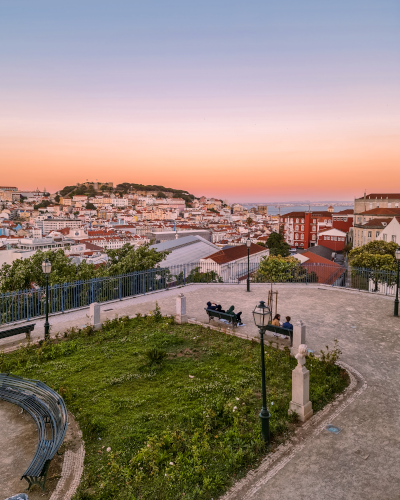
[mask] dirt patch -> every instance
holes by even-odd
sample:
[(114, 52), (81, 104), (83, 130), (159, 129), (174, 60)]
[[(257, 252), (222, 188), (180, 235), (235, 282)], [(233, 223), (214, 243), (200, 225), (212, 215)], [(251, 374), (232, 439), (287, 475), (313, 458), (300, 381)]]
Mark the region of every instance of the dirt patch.
[[(22, 411), (20, 407), (0, 399), (0, 467), (1, 471), (0, 490), (0, 499), (7, 498), (16, 494), (26, 492), (27, 486), (26, 480), (21, 480), (22, 475), (30, 464), (37, 448), (37, 427), (30, 415)], [(66, 450), (77, 451), (82, 444), (79, 429), (73, 417), (69, 414), (69, 424), (65, 440), (59, 451), (61, 455), (55, 455), (49, 467), (46, 484), (46, 493), (37, 486), (33, 486), (28, 494), (30, 500), (44, 500), (49, 499), (56, 488), (60, 478)]]

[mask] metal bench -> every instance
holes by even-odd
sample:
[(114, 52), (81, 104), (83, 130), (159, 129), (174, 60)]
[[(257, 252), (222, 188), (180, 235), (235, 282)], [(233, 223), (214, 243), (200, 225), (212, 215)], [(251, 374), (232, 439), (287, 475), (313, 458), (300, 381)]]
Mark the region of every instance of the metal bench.
[(38, 445), (33, 459), (21, 478), (28, 482), (28, 490), (35, 484), (40, 486), (45, 492), (45, 483), (48, 470), (51, 461), (63, 442), (68, 426), (66, 406), (63, 399), (49, 387), (40, 381), (36, 380), (25, 379), (7, 374), (0, 374), (0, 399), (4, 400), (17, 405), (31, 415), (38, 428)]
[(235, 313), (230, 314), (228, 313), (221, 312), (214, 310), (206, 308), (205, 309), (205, 310), (209, 317), (209, 322), (214, 318), (223, 319), (229, 321), (232, 325), (233, 327), (237, 326), (237, 318)]
[(287, 329), (269, 324), (268, 326), (267, 324), (266, 330), (269, 331), (279, 334), (281, 334), (290, 337), (290, 346), (294, 345), (293, 344), (293, 330)]
[(30, 339), (30, 332), (34, 330), (35, 324), (29, 324), (27, 325), (21, 326), (5, 330), (0, 330), (0, 339), (9, 337), (21, 334), (22, 333), (26, 333), (26, 337), (29, 341)]

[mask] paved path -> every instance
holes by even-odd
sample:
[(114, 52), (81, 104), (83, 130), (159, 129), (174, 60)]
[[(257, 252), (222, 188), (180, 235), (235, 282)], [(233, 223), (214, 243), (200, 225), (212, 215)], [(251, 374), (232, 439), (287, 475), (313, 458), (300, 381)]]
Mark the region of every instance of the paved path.
[[(393, 298), (316, 286), (292, 286), (278, 285), (278, 312), (283, 316), (290, 315), (295, 323), (300, 319), (307, 324), (307, 345), (316, 352), (327, 345), (332, 346), (335, 338), (339, 340), (343, 354), (341, 359), (360, 372), (367, 382), (368, 388), (332, 422), (343, 430), (337, 435), (324, 431), (310, 441), (274, 476), (267, 481), (267, 474), (255, 474), (249, 483), (250, 496), (241, 490), (239, 495), (231, 495), (232, 500), (246, 499), (251, 500), (278, 499), (353, 500), (400, 500), (400, 370), (399, 366), (400, 346), (400, 318), (393, 318)], [(250, 313), (259, 300), (266, 300), (268, 289), (266, 285), (252, 286), (252, 291), (248, 294), (244, 286), (232, 285), (193, 286), (136, 298), (102, 306), (102, 318), (125, 314), (144, 313), (154, 309), (156, 299), (164, 314), (174, 314), (176, 294), (183, 292), (187, 298), (188, 316), (201, 321), (208, 321), (204, 309), (207, 300), (219, 302), (225, 307), (235, 304), (237, 310), (242, 310), (245, 324), (239, 331), (250, 336), (258, 335)], [(82, 324), (86, 321), (87, 310), (52, 317), (53, 332), (62, 331), (65, 327)], [(39, 320), (36, 332), (43, 335), (43, 321)], [(257, 482), (257, 489), (251, 488)]]

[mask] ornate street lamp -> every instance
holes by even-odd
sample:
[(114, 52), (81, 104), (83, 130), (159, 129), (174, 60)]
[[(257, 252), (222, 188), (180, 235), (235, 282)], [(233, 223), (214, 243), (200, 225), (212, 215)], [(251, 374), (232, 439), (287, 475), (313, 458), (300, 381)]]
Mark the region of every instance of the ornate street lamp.
[(397, 278), (396, 293), (396, 297), (394, 305), (394, 316), (399, 316), (399, 300), (398, 296), (399, 290), (399, 285), (400, 265), (400, 247), (397, 247), (399, 248), (395, 251), (395, 255), (397, 262)]
[(49, 292), (48, 281), (52, 266), (51, 267), (51, 262), (46, 258), (42, 263), (42, 268), (44, 275), (45, 273), (46, 281), (46, 320), (44, 325), (45, 333), (45, 340), (48, 340), (50, 336), (49, 329), (50, 329), (49, 320), (48, 322), (49, 304), (48, 298)]
[(267, 408), (265, 376), (264, 344), (264, 335), (267, 325), (271, 318), (271, 311), (264, 301), (260, 301), (260, 304), (256, 306), (253, 312), (253, 316), (255, 324), (259, 330), (260, 335), (261, 355), (261, 364), (262, 386), (262, 408), (259, 416), (261, 420), (261, 433), (265, 443), (269, 443), (270, 436), (269, 429), (269, 424), (270, 414)]
[(251, 241), (249, 237), (246, 242), (247, 251), (248, 255), (248, 265), (247, 288), (247, 292), (250, 292), (250, 284), (249, 267), (249, 252), (251, 245)]

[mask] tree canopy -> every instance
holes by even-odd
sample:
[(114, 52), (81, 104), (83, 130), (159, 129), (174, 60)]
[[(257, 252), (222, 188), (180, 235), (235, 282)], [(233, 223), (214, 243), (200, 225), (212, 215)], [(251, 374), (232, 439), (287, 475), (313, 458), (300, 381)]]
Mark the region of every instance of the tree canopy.
[(270, 256), (277, 256), (286, 257), (290, 255), (289, 248), (290, 250), (290, 245), (286, 243), (282, 234), (274, 232), (272, 232), (268, 239), (266, 244), (270, 251)]
[(265, 283), (270, 282), (291, 282), (306, 281), (306, 277), (308, 282), (315, 281), (319, 281), (314, 272), (309, 273), (306, 268), (302, 267), (298, 259), (291, 257), (284, 257), (277, 255), (279, 256), (271, 256), (262, 258), (260, 265), (253, 277), (253, 281)]
[(398, 247), (397, 243), (391, 242), (386, 242), (382, 240), (376, 240), (378, 241), (373, 241), (365, 245), (355, 248), (349, 252), (349, 262), (352, 267), (367, 269), (395, 270), (395, 252)]
[(156, 268), (169, 252), (158, 252), (147, 245), (143, 245), (136, 249), (128, 243), (121, 248), (114, 250), (108, 250), (109, 261), (107, 266), (96, 267), (92, 264), (88, 264), (85, 259), (79, 264), (75, 264), (67, 257), (62, 249), (44, 252), (39, 250), (32, 256), (26, 259), (17, 259), (10, 265), (5, 263), (0, 269), (0, 292), (6, 292), (31, 288), (31, 283), (41, 286), (45, 286), (45, 276), (42, 271), (42, 261), (48, 257), (52, 265), (52, 270), (49, 276), (50, 285), (88, 279), (103, 277)]

